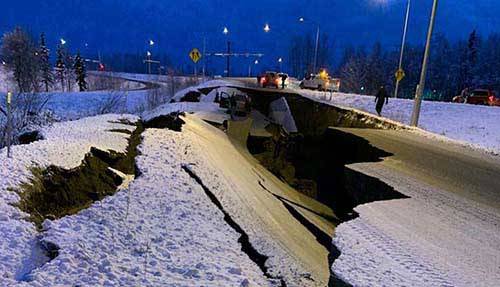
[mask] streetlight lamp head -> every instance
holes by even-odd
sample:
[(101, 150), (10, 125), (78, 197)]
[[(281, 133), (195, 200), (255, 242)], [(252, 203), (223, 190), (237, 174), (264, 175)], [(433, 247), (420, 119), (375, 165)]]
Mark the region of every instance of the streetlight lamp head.
[(299, 22), (303, 22), (306, 20), (302, 17), (300, 17), (299, 20)]
[(284, 60), (280, 57), (278, 60), (279, 63), (282, 63), (283, 61)]
[(270, 32), (271, 28), (270, 28), (269, 24), (266, 23), (264, 27), (264, 31), (267, 33)]
[(257, 65), (259, 64), (259, 60), (255, 60), (254, 64)]
[(228, 28), (226, 27), (224, 27), (223, 32), (223, 34), (227, 35), (229, 32)]
[(147, 51), (147, 56), (150, 57), (151, 56), (151, 52), (149, 51)]
[(152, 40), (149, 40), (149, 45), (152, 46), (156, 43)]
[(66, 44), (66, 40), (62, 38), (60, 40), (61, 45), (65, 45)]

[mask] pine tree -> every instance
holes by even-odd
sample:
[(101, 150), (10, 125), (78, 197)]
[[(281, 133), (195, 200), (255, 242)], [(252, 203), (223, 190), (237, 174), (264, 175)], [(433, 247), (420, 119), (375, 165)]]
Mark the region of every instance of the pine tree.
[(54, 82), (49, 59), (50, 57), (50, 51), (47, 47), (46, 44), (45, 35), (43, 32), (40, 36), (39, 51), (38, 49), (39, 57), (39, 61), (41, 76), (42, 81), (45, 87), (45, 91), (48, 92), (50, 87)]
[(57, 73), (59, 81), (60, 81), (62, 91), (64, 92), (65, 83), (66, 67), (64, 59), (65, 59), (65, 54), (64, 49), (62, 45), (58, 45), (57, 52), (57, 56), (55, 69)]
[(461, 88), (471, 88), (475, 84), (474, 77), (474, 73), (476, 70), (477, 64), (478, 52), (480, 41), (475, 29), (470, 34), (467, 43), (459, 43), (458, 49), (461, 50), (460, 65), (460, 84)]
[(87, 89), (86, 76), (86, 71), (85, 64), (82, 58), (81, 57), (80, 52), (78, 52), (75, 58), (74, 65), (74, 72), (76, 76), (76, 80), (79, 87), (80, 92), (86, 91)]
[(73, 58), (68, 50), (66, 50), (65, 53), (64, 62), (66, 69), (66, 76), (65, 74), (67, 84), (67, 88), (70, 93), (73, 89), (74, 75), (73, 69), (72, 69), (74, 66), (74, 58)]

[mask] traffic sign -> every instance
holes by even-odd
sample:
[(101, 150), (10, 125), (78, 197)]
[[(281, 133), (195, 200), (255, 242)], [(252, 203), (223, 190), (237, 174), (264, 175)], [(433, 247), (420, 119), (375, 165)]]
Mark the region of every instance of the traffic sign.
[(404, 78), (406, 75), (403, 69), (398, 69), (398, 70), (395, 74), (396, 79), (399, 83), (403, 78), (404, 80)]
[(202, 58), (202, 54), (200, 52), (197, 48), (194, 48), (189, 54), (189, 56), (194, 63), (196, 63)]

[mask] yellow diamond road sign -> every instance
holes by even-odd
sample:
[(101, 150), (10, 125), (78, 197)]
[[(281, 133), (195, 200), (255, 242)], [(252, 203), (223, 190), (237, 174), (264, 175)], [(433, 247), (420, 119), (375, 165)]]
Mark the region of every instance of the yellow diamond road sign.
[(402, 69), (398, 69), (398, 70), (395, 74), (396, 80), (399, 82), (400, 81), (406, 76), (404, 70)]
[(189, 56), (194, 63), (196, 63), (202, 58), (202, 54), (200, 52), (197, 48), (194, 48), (189, 54)]

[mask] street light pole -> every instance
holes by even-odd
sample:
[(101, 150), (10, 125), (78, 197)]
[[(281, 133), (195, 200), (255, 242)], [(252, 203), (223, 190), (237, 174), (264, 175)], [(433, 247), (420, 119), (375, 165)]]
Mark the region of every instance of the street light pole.
[[(398, 71), (401, 71), (403, 67), (404, 53), (406, 41), (407, 31), (408, 27), (409, 19), (411, 4), (411, 0), (407, 0), (407, 6), (405, 20), (403, 31), (402, 42), (401, 46), (399, 64)], [(396, 79), (396, 83), (394, 97), (398, 98), (400, 79)]]
[[(313, 72), (314, 74), (318, 72), (316, 71), (317, 67), (318, 57), (319, 49), (320, 31), (320, 24), (315, 22), (312, 22), (317, 25), (316, 37), (315, 42), (315, 48), (313, 64)], [(299, 17), (299, 22), (303, 23), (306, 21), (303, 17)]]
[[(229, 77), (230, 75), (230, 61), (231, 47), (231, 43), (228, 37), (227, 41), (227, 48), (226, 65), (226, 77)], [(229, 33), (229, 31), (227, 27), (226, 27), (224, 27), (223, 32), (224, 36), (225, 34), (227, 38)]]
[(227, 77), (230, 77), (230, 63), (231, 47), (231, 43), (228, 39), (227, 44), (227, 58), (226, 56), (227, 64), (226, 62), (227, 66), (226, 68), (227, 70)]
[(148, 70), (148, 75), (152, 74), (151, 73), (151, 54), (152, 56), (151, 52), (148, 51), (147, 54)]
[(430, 52), (430, 48), (434, 26), (435, 20), (438, 4), (438, 0), (434, 0), (431, 15), (426, 44), (425, 51), (419, 85), (416, 92), (415, 101), (411, 122), (411, 126), (417, 127), (418, 125), (420, 114), (423, 94), (425, 87), (426, 77), (427, 73), (427, 69)]
[[(149, 50), (147, 53), (148, 59), (148, 73), (150, 76), (151, 72), (151, 58), (152, 54)], [(155, 42), (151, 39), (150, 38), (149, 43), (150, 48), (152, 48), (155, 44)]]
[(313, 73), (315, 74), (317, 73), (318, 55), (319, 46), (320, 32), (320, 26), (318, 23), (316, 36), (315, 53), (314, 58)]

